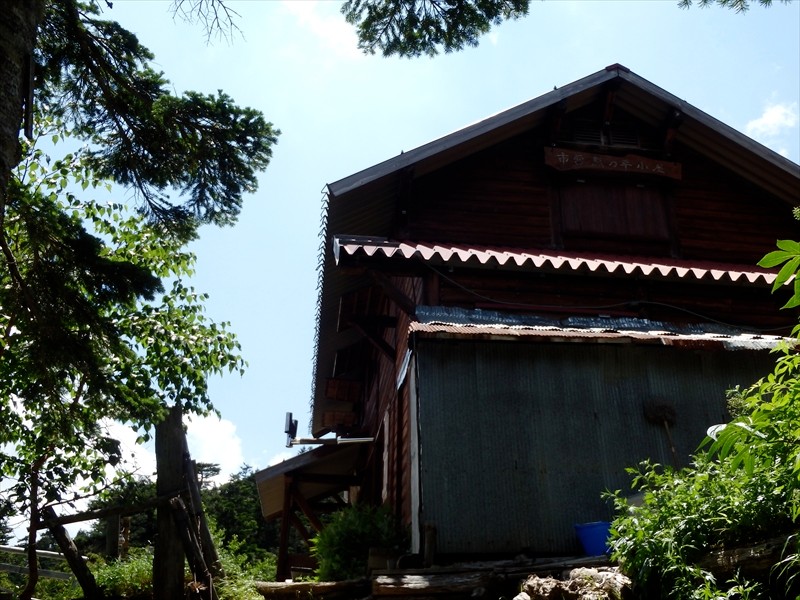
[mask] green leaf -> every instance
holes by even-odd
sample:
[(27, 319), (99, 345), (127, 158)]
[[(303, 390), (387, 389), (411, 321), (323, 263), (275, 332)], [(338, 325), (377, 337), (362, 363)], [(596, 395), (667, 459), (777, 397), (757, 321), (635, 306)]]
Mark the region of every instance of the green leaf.
[(780, 240), (776, 242), (777, 247), (790, 253), (795, 255), (800, 254), (800, 242), (792, 240)]
[(795, 255), (791, 253), (782, 251), (772, 251), (763, 257), (757, 264), (762, 267), (767, 268), (771, 268), (783, 263)]
[(787, 262), (780, 270), (773, 284), (772, 290), (774, 291), (781, 287), (785, 283), (796, 273), (800, 264), (800, 256), (795, 256)]

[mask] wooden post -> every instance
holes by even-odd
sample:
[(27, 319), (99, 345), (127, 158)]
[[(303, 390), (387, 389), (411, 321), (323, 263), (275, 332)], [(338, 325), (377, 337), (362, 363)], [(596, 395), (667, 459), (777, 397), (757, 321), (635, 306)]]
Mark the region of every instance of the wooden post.
[(213, 583), (213, 578), (207, 566), (195, 531), (191, 516), (188, 511), (185, 504), (179, 496), (170, 501), (174, 519), (178, 529), (184, 549), (189, 560), (190, 568), (199, 585), (195, 585), (195, 589), (201, 597), (209, 600), (218, 600), (218, 596)]
[(290, 577), (290, 569), (288, 553), (288, 540), (290, 524), (290, 518), (293, 508), (293, 497), (292, 490), (294, 483), (290, 476), (284, 475), (284, 499), (282, 512), (276, 573), (276, 581), (284, 581)]
[(188, 450), (184, 453), (184, 466), (187, 484), (191, 500), (192, 514), (194, 518), (200, 545), (205, 562), (209, 569), (211, 574), (215, 577), (222, 575), (222, 568), (219, 556), (214, 545), (202, 505), (202, 501), (196, 473), (195, 463), (191, 459)]
[(52, 507), (46, 507), (43, 511), (45, 521), (52, 522), (49, 528), (67, 562), (79, 583), (83, 591), (85, 600), (100, 600), (102, 595), (91, 572), (84, 561), (68, 533), (63, 526), (52, 521), (56, 518), (56, 513)]
[[(169, 506), (159, 506), (157, 510), (157, 535), (154, 547), (153, 570), (153, 582), (154, 600), (171, 600), (184, 597), (184, 569), (185, 557), (180, 534), (174, 521)], [(185, 441), (182, 423), (182, 410), (180, 405), (176, 405), (170, 411), (166, 419), (156, 426), (155, 441), (157, 472), (156, 492), (158, 496), (176, 496), (184, 489), (183, 464)]]
[(106, 527), (106, 554), (108, 557), (116, 559), (120, 557), (120, 534), (121, 518), (119, 514), (108, 516)]

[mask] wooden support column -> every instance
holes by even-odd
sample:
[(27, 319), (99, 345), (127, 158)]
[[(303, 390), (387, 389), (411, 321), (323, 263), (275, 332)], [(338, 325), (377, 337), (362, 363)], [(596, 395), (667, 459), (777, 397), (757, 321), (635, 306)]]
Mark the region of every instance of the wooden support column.
[(279, 546), (276, 570), (276, 580), (280, 582), (290, 578), (289, 560), (288, 553), (288, 543), (289, 529), (291, 524), (290, 520), (292, 512), (292, 488), (294, 484), (290, 476), (284, 475), (284, 495), (279, 542)]
[[(157, 535), (154, 546), (153, 569), (153, 582), (154, 600), (171, 600), (184, 597), (184, 572), (185, 556), (180, 534), (172, 516), (170, 506), (160, 506), (157, 510)], [(157, 470), (156, 492), (158, 496), (176, 496), (184, 489), (184, 473), (183, 462), (185, 446), (185, 440), (182, 424), (182, 407), (178, 405), (171, 409), (166, 419), (156, 426), (155, 439)]]
[(108, 516), (106, 527), (106, 556), (117, 559), (120, 557), (120, 540), (121, 518), (119, 514)]

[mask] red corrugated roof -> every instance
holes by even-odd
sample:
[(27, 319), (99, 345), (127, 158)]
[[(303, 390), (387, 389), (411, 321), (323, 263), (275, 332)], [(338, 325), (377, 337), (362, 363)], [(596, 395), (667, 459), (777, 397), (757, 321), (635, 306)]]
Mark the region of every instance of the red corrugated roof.
[(742, 281), (771, 285), (777, 274), (755, 266), (713, 262), (687, 261), (664, 258), (645, 259), (613, 255), (542, 250), (523, 251), (503, 248), (478, 248), (461, 245), (443, 245), (420, 242), (393, 242), (337, 235), (334, 239), (334, 253), (338, 264), (343, 255), (392, 258), (409, 260), (414, 259), (441, 264), (475, 264), (491, 266), (554, 271), (574, 271), (585, 270), (592, 272), (666, 278), (679, 278), (692, 277), (697, 280), (724, 280), (733, 282)]

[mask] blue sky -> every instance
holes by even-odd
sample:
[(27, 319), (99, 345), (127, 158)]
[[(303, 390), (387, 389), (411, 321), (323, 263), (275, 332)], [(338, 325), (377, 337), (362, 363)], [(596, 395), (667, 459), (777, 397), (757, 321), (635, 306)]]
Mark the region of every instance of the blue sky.
[(244, 377), (228, 376), (212, 381), (211, 395), (224, 420), (203, 419), (190, 426), (190, 447), (196, 459), (221, 463), (227, 474), (245, 463), (259, 469), (287, 455), (283, 425), (286, 410), (299, 417), (301, 434), (307, 430), (311, 382), (323, 186), (615, 63), (621, 63), (639, 75), (797, 162), (800, 154), (800, 1), (765, 8), (755, 5), (744, 15), (716, 7), (679, 10), (676, 0), (549, 0), (532, 2), (529, 17), (495, 27), (476, 48), (432, 58), (403, 59), (361, 55), (353, 30), (339, 13), (340, 1), (227, 0), (242, 31), (229, 42), (214, 38), (207, 44), (203, 27), (172, 19), (169, 2), (157, 0), (116, 0), (108, 15), (139, 35), (177, 91), (226, 92), (238, 102), (261, 110), (282, 132), (270, 167), (261, 175), (259, 191), (247, 199), (238, 225), (224, 229), (205, 228), (193, 249), (199, 257), (194, 287), (210, 294), (207, 313), (217, 321), (231, 321), (250, 366)]

